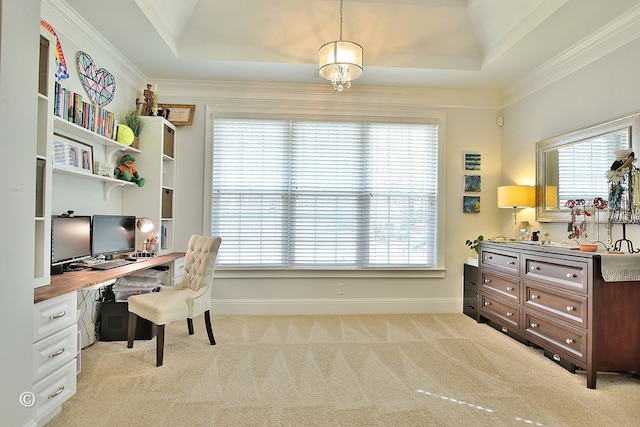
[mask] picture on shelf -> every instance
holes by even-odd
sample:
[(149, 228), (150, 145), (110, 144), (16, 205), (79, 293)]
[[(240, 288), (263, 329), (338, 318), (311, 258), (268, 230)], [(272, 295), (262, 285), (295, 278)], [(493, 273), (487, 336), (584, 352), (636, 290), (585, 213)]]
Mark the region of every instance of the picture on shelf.
[(79, 171), (87, 173), (93, 173), (93, 147), (89, 145), (74, 141), (68, 140), (54, 140), (54, 165), (59, 166), (65, 166), (71, 168), (77, 168)]

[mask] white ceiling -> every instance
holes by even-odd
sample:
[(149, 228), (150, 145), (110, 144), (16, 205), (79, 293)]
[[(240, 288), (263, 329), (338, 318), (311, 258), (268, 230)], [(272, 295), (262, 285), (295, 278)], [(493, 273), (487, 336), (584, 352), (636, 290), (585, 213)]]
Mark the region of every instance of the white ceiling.
[[(544, 64), (593, 34), (613, 25), (632, 10), (638, 9), (638, 0), (343, 0), (343, 39), (357, 42), (364, 47), (364, 74), (353, 85), (415, 86), (449, 88), (501, 90), (516, 82), (532, 70)], [(64, 0), (72, 7), (148, 77), (153, 79), (232, 80), (283, 82), (323, 82), (317, 72), (317, 50), (322, 44), (339, 38), (339, 0), (109, 0), (106, 13), (103, 0)]]

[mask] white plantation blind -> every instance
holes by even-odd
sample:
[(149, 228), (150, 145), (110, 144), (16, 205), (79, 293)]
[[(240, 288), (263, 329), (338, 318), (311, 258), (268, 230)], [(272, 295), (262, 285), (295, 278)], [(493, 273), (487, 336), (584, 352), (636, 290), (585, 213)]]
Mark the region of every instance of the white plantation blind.
[(225, 251), (219, 255), (218, 263), (224, 266), (290, 268), (355, 268), (432, 267), (436, 266), (438, 147), (438, 124), (398, 124), (230, 119), (215, 119), (213, 136), (211, 225), (213, 234), (221, 235), (225, 242)]

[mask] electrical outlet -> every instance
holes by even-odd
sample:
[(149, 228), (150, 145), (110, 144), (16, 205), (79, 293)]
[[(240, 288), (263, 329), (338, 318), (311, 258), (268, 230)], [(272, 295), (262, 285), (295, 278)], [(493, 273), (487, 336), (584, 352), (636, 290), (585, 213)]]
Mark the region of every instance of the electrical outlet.
[(345, 295), (346, 293), (346, 284), (344, 283), (338, 283), (338, 295)]

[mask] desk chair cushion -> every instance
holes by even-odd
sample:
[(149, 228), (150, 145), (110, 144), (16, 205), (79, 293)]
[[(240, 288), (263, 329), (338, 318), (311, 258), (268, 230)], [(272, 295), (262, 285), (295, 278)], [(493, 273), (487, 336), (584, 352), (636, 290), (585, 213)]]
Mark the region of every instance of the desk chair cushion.
[(190, 318), (190, 299), (196, 293), (189, 289), (182, 289), (178, 290), (169, 290), (145, 295), (145, 298), (137, 298), (129, 297), (128, 304), (129, 311), (134, 313), (141, 317), (150, 321), (157, 325), (164, 325), (179, 320)]

